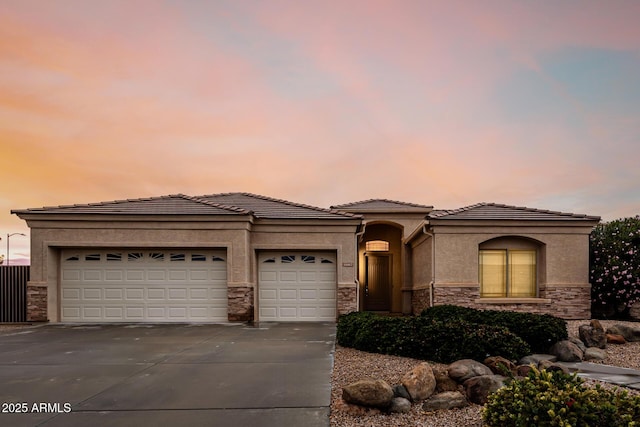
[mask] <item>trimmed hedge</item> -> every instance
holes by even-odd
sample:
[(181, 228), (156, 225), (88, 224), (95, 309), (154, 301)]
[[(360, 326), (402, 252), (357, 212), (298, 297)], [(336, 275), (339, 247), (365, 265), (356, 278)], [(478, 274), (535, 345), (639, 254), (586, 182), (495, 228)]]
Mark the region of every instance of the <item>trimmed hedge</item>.
[(448, 322), (444, 322), (420, 316), (410, 317), (387, 317), (364, 312), (354, 312), (340, 317), (337, 326), (337, 343), (343, 346), (369, 352), (396, 355), (444, 363), (449, 363), (461, 359), (472, 359), (481, 361), (490, 356), (502, 356), (512, 361), (531, 353), (529, 346), (520, 338), (501, 326), (475, 324), (459, 319)]
[(567, 339), (568, 335), (566, 321), (550, 315), (545, 315), (507, 311), (487, 310), (480, 310), (450, 305), (441, 305), (426, 309), (421, 313), (421, 317), (441, 321), (450, 321), (454, 319), (459, 319), (474, 323), (502, 326), (525, 341), (534, 353), (547, 353), (552, 345), (559, 341)]

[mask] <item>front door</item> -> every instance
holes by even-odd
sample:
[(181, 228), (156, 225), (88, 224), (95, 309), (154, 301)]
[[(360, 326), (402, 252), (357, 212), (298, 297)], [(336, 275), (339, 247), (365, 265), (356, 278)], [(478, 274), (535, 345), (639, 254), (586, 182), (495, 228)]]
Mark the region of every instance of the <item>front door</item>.
[(390, 311), (391, 293), (391, 270), (390, 255), (371, 255), (367, 254), (365, 258), (366, 260), (366, 273), (365, 284), (364, 307), (366, 311)]

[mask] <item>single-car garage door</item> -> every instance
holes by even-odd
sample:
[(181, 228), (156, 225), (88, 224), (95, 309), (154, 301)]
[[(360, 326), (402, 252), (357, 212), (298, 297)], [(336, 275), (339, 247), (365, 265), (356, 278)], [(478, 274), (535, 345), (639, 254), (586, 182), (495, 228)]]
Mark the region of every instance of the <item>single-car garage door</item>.
[(227, 320), (227, 308), (226, 251), (214, 250), (146, 249), (108, 249), (72, 250), (62, 250), (61, 267), (61, 320), (69, 322), (171, 322), (200, 321), (207, 322)]
[(336, 258), (335, 253), (327, 252), (264, 252), (259, 255), (258, 259), (259, 283), (259, 321), (336, 321)]

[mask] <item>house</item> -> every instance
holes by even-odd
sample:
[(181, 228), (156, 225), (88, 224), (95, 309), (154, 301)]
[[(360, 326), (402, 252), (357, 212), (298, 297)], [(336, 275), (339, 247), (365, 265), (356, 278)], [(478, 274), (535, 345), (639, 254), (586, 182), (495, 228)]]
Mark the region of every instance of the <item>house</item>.
[(334, 321), (339, 315), (358, 310), (414, 314), (429, 306), (448, 303), (472, 307), (548, 313), (569, 319), (590, 318), (590, 285), (588, 281), (588, 235), (601, 218), (488, 203), (482, 203), (455, 210), (435, 210), (430, 206), (378, 199), (340, 205), (325, 209), (248, 193), (226, 193), (191, 197), (183, 194), (89, 204), (12, 210), (31, 227), (31, 280), (28, 285), (28, 316), (31, 321), (70, 322), (197, 322), (256, 321)]

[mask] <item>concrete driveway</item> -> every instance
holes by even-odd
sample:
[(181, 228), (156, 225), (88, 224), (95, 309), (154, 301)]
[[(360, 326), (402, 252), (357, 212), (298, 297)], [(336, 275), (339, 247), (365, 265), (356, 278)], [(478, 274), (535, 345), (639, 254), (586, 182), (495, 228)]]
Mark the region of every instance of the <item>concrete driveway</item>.
[[(256, 327), (243, 324), (219, 325), (52, 325), (0, 332), (0, 425), (23, 426), (142, 426), (146, 425), (163, 426), (329, 426), (330, 382), (336, 325), (315, 323), (268, 323)], [(28, 413), (15, 413), (18, 409)]]

